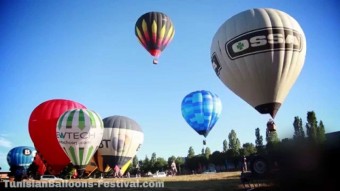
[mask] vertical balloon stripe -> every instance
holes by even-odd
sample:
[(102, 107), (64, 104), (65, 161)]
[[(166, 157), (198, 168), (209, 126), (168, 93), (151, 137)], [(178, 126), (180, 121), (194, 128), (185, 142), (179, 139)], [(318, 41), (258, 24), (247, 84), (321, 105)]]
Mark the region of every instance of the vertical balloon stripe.
[(78, 121), (78, 125), (79, 129), (83, 130), (85, 127), (85, 119), (84, 112), (81, 108), (79, 111)]
[(155, 20), (153, 20), (152, 25), (152, 29), (151, 27), (152, 33), (152, 39), (154, 43), (157, 43), (157, 24)]
[(160, 47), (162, 40), (163, 42), (163, 37), (161, 36), (161, 32), (162, 30), (165, 26), (165, 24), (167, 20), (166, 16), (162, 14), (157, 14), (154, 16), (157, 27), (156, 33), (156, 37), (155, 46), (159, 49), (161, 49), (161, 45)]
[(145, 47), (146, 47), (146, 43), (138, 27), (136, 27), (137, 35), (139, 42)]
[(144, 36), (146, 40), (146, 41), (150, 41), (149, 32), (148, 34), (147, 24), (145, 20), (143, 18), (142, 24), (142, 28)]
[(76, 111), (77, 110), (72, 110), (72, 111), (67, 113), (69, 114), (67, 118), (66, 128), (72, 128), (73, 117)]
[(96, 126), (96, 121), (95, 117), (91, 111), (90, 112), (89, 110), (88, 115), (90, 118), (90, 120), (91, 128), (95, 128)]
[(211, 121), (209, 125), (209, 126), (213, 126), (217, 121), (221, 112), (221, 103), (219, 98), (218, 97), (218, 96), (211, 94), (212, 98), (212, 99), (215, 104), (213, 104), (213, 107), (211, 113), (212, 111)]
[(70, 152), (69, 152), (68, 156), (72, 158), (71, 159), (73, 162), (73, 164), (79, 164), (76, 156), (75, 149), (73, 146), (70, 146), (69, 149)]
[(168, 43), (171, 42), (175, 34), (175, 31), (173, 30), (170, 38)]
[[(94, 152), (93, 148), (95, 148), (91, 145), (88, 150), (86, 158), (85, 164), (87, 164), (91, 161), (90, 160), (94, 153)], [(96, 147), (96, 151), (97, 149), (99, 147)]]
[(96, 120), (96, 125), (100, 128), (104, 128), (103, 122), (101, 118), (98, 114), (99, 113), (94, 112), (94, 116), (95, 115), (97, 119)]
[(170, 42), (174, 35), (174, 31), (172, 30), (174, 30), (172, 25), (171, 25), (168, 32), (166, 37), (163, 43), (163, 46), (165, 46)]
[(62, 114), (62, 115), (57, 122), (58, 128), (60, 130), (62, 126), (62, 123), (66, 114), (68, 113), (66, 112)]
[(78, 151), (79, 153), (79, 165), (84, 165), (83, 157), (84, 153), (84, 148), (83, 147), (79, 147)]
[(159, 35), (158, 46), (161, 47), (162, 45), (162, 43), (164, 39), (165, 34), (165, 30), (166, 26), (164, 25), (161, 29)]

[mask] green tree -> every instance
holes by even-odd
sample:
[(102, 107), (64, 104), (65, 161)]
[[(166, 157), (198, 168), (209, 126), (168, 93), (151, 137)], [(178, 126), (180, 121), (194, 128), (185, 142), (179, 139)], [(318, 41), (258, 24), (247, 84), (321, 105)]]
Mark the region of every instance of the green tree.
[(175, 161), (175, 162), (177, 166), (177, 171), (180, 173), (182, 173), (182, 169), (184, 165), (185, 161), (183, 157), (177, 157)]
[(266, 150), (271, 153), (272, 152), (277, 151), (280, 140), (279, 139), (276, 131), (268, 131), (267, 129), (266, 136), (266, 142), (267, 140)]
[(176, 157), (174, 156), (172, 156), (168, 158), (168, 165), (169, 167), (172, 163), (172, 162), (176, 160)]
[(280, 142), (279, 137), (278, 139), (278, 135), (276, 131), (267, 131), (266, 136), (267, 145), (270, 144), (275, 144)]
[(195, 155), (194, 149), (193, 149), (191, 145), (189, 148), (187, 157), (190, 158), (194, 157)]
[(256, 149), (253, 143), (245, 143), (245, 145), (244, 143), (242, 147), (243, 149), (243, 154), (244, 156), (248, 156), (252, 154), (256, 153)]
[(223, 143), (223, 151), (224, 153), (227, 152), (228, 148), (228, 144), (227, 140), (224, 140)]
[(206, 147), (205, 152), (204, 154), (207, 159), (209, 159), (210, 155), (211, 155), (211, 151), (209, 147)]
[(152, 153), (150, 161), (151, 166), (155, 166), (153, 165), (156, 163), (157, 159), (156, 153)]
[(152, 153), (149, 165), (150, 169), (153, 173), (156, 172), (157, 169), (156, 169), (155, 165), (157, 161), (157, 158), (156, 153)]
[(167, 161), (163, 158), (162, 157), (158, 157), (156, 160), (156, 163), (155, 161), (153, 172), (158, 171), (156, 170), (160, 171), (164, 171), (166, 170), (168, 165)]
[(229, 148), (231, 151), (233, 157), (238, 156), (239, 156), (240, 145), (240, 141), (239, 140), (237, 137), (236, 132), (233, 130), (232, 129), (228, 136), (229, 142)]
[(140, 167), (143, 172), (146, 172), (151, 171), (150, 159), (149, 159), (147, 155), (146, 155), (143, 161), (142, 162), (142, 166)]
[(209, 159), (209, 161), (216, 165), (224, 165), (225, 159), (224, 155), (225, 155), (226, 152), (222, 153), (218, 151), (214, 151), (216, 152), (213, 152)]
[(132, 163), (133, 167), (137, 167), (138, 163), (139, 165), (138, 159), (138, 158), (139, 157), (135, 156), (134, 155)]
[(264, 151), (263, 138), (264, 137), (260, 134), (260, 130), (261, 129), (257, 128), (255, 130), (255, 137), (256, 135), (255, 143), (255, 147), (256, 145), (257, 152), (262, 153)]
[(316, 143), (317, 141), (317, 120), (316, 115), (314, 111), (310, 111), (308, 112), (307, 113), (307, 120), (306, 127), (308, 138), (312, 141)]
[(301, 117), (295, 116), (293, 124), (294, 128), (294, 133), (293, 138), (296, 140), (300, 140), (305, 138), (305, 133), (303, 129), (302, 119), (300, 118)]
[(317, 135), (319, 143), (322, 143), (326, 141), (325, 130), (324, 124), (323, 123), (321, 119), (317, 129)]

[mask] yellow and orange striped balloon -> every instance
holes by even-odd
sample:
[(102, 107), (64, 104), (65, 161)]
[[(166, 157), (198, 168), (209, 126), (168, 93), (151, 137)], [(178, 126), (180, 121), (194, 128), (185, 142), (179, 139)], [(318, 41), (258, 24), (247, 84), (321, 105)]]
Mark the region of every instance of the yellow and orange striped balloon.
[(159, 12), (149, 12), (142, 15), (137, 21), (135, 27), (135, 33), (139, 41), (142, 45), (154, 58), (154, 64), (157, 64), (157, 60), (161, 53), (172, 40), (174, 36), (175, 32), (174, 26), (171, 20), (168, 16), (163, 13)]

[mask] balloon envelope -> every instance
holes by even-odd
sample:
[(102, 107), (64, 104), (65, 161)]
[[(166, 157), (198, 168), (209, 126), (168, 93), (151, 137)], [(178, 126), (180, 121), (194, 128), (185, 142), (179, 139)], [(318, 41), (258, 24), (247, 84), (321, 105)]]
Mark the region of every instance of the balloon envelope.
[(22, 167), (25, 169), (27, 169), (32, 163), (36, 154), (36, 152), (35, 148), (27, 146), (21, 146), (13, 148), (8, 152), (7, 157), (7, 161), (10, 167)]
[(199, 90), (201, 91), (196, 91), (189, 94), (185, 96), (182, 102), (181, 106), (182, 116), (191, 127), (200, 135), (207, 136), (218, 120), (222, 110), (222, 104), (220, 99), (217, 95), (205, 90)]
[(36, 153), (35, 158), (34, 156), (34, 161), (33, 161), (37, 167), (37, 174), (42, 175), (44, 174), (46, 170), (46, 166), (43, 161), (39, 154), (40, 153)]
[(144, 134), (139, 124), (133, 120), (129, 118), (124, 116), (117, 116), (111, 116), (103, 119), (104, 125), (104, 134), (102, 142), (98, 150), (99, 155), (95, 158), (98, 168), (104, 170), (108, 165), (112, 168), (117, 165), (121, 167), (134, 157), (144, 140)]
[(95, 112), (88, 109), (74, 109), (65, 112), (59, 119), (56, 126), (57, 130), (56, 134), (60, 145), (71, 161), (72, 163), (80, 169), (85, 168), (98, 148), (98, 147), (101, 142), (103, 135), (104, 130), (103, 126), (103, 122), (100, 116)]
[(300, 73), (304, 64), (306, 49), (306, 41), (304, 33), (297, 21), (286, 13), (275, 9), (263, 8), (247, 10), (236, 15), (227, 20), (217, 31), (212, 41), (211, 50), (211, 57), (212, 65), (217, 75), (226, 86), (262, 114), (268, 113), (274, 118), (280, 107)]
[(44, 164), (48, 167), (49, 173), (57, 175), (71, 162), (60, 146), (56, 136), (56, 126), (58, 118), (66, 111), (71, 109), (78, 108), (85, 108), (85, 106), (79, 103), (70, 100), (58, 99), (54, 99), (43, 102), (39, 105), (33, 110), (29, 119), (29, 133), (35, 147), (38, 151), (42, 159), (47, 162)]
[(84, 173), (88, 176), (90, 176), (96, 169), (97, 171), (97, 166), (93, 157), (92, 157), (90, 161), (85, 168), (85, 172)]
[(166, 14), (159, 12), (149, 12), (142, 15), (137, 21), (135, 25), (135, 34), (142, 45), (151, 55), (155, 57), (159, 57), (161, 53), (171, 41), (174, 37), (175, 31), (173, 24), (170, 18)]

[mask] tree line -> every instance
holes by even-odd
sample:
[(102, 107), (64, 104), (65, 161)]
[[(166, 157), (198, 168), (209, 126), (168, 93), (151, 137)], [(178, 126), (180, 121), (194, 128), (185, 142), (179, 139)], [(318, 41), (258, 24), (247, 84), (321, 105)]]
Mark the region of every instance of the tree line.
[[(151, 159), (147, 155), (143, 160), (139, 160), (137, 156), (134, 157), (132, 162), (126, 172), (133, 174), (144, 174), (149, 172), (154, 173), (158, 171), (168, 171), (172, 162), (175, 161), (177, 169), (179, 174), (199, 173), (210, 168), (208, 166), (214, 166), (214, 168), (220, 171), (235, 170), (239, 170), (240, 168), (241, 159), (245, 156), (247, 157), (254, 154), (269, 152), (274, 149), (281, 148), (278, 146), (282, 143), (308, 141), (317, 144), (321, 144), (326, 141), (325, 128), (322, 119), (318, 123), (315, 111), (309, 111), (307, 114), (307, 121), (304, 126), (303, 123), (302, 118), (295, 116), (292, 125), (293, 125), (294, 133), (292, 138), (287, 138), (280, 140), (276, 131), (266, 132), (265, 137), (266, 144), (264, 144), (264, 138), (260, 131), (260, 128), (255, 128), (255, 144), (248, 142), (242, 144), (238, 138), (236, 133), (232, 128), (229, 133), (227, 139), (223, 140), (222, 145), (222, 150), (212, 152), (209, 147), (202, 148), (200, 153), (195, 152), (192, 146), (189, 147), (187, 156), (183, 157), (179, 156), (170, 156), (167, 160), (161, 157), (157, 157), (155, 152), (151, 154)], [(71, 164), (63, 171), (62, 175), (66, 177), (72, 175), (75, 167)], [(35, 176), (37, 168), (33, 165), (27, 170), (28, 176)], [(15, 175), (16, 168), (10, 168), (10, 175)], [(98, 177), (102, 173), (98, 171), (93, 173)]]
[(195, 172), (201, 172), (209, 168), (209, 165), (221, 167), (219, 170), (223, 171), (228, 170), (228, 164), (235, 168), (238, 170), (241, 160), (245, 156), (247, 157), (253, 154), (269, 152), (274, 149), (279, 148), (280, 143), (285, 143), (295, 141), (303, 141), (307, 140), (317, 144), (321, 144), (326, 140), (325, 129), (322, 119), (318, 123), (315, 111), (307, 111), (307, 121), (304, 126), (303, 123), (302, 118), (295, 116), (292, 124), (293, 126), (294, 134), (292, 138), (287, 138), (280, 140), (276, 131), (266, 131), (265, 136), (266, 145), (264, 142), (264, 138), (258, 127), (255, 130), (255, 144), (248, 142), (242, 144), (238, 138), (236, 132), (232, 129), (228, 135), (228, 139), (223, 140), (222, 145), (222, 151), (217, 151), (211, 152), (209, 147), (204, 148), (197, 155), (192, 146), (189, 147), (187, 157), (180, 157), (170, 156), (167, 161), (161, 157), (156, 157), (156, 153), (152, 153), (150, 160), (147, 155), (142, 161), (135, 157), (132, 164), (129, 169), (132, 173), (136, 172), (138, 167), (143, 172), (149, 172), (153, 173), (157, 171), (164, 171), (168, 169), (172, 161), (175, 161), (178, 169), (179, 173), (185, 174)]

